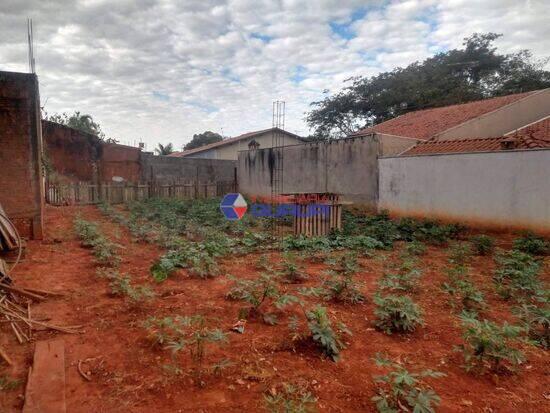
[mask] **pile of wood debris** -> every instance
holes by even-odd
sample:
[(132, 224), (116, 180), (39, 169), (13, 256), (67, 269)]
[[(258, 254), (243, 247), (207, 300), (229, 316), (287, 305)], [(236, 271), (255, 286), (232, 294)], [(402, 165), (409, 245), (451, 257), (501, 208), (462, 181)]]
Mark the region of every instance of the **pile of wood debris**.
[[(31, 306), (33, 302), (45, 300), (49, 296), (62, 294), (32, 288), (16, 286), (10, 274), (19, 261), (21, 255), (22, 243), (15, 227), (11, 222), (0, 205), (0, 253), (12, 252), (18, 250), (17, 258), (11, 267), (0, 257), (0, 330), (7, 324), (17, 339), (21, 344), (32, 340), (33, 332), (39, 330), (54, 330), (66, 333), (78, 333), (77, 326), (62, 327), (54, 325), (32, 315)], [(0, 346), (0, 356), (9, 364), (13, 364), (9, 356)]]

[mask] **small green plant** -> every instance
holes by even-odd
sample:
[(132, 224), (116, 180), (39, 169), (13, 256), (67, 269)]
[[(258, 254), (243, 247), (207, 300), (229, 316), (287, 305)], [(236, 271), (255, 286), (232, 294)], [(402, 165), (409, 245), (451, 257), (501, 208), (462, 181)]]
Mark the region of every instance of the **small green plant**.
[(474, 283), (468, 278), (468, 268), (462, 265), (457, 265), (446, 270), (448, 281), (441, 286), (443, 290), (451, 295), (451, 304), (454, 308), (459, 307), (460, 311), (465, 311), (473, 315), (485, 308), (485, 305), (483, 293), (477, 289)]
[(21, 385), (21, 381), (12, 379), (6, 376), (0, 376), (0, 391), (9, 391), (13, 390), (17, 388)]
[(535, 234), (531, 232), (525, 232), (522, 237), (519, 238), (514, 241), (513, 245), (516, 250), (526, 253), (534, 255), (543, 255), (547, 254), (550, 250), (550, 243), (542, 237)]
[(390, 295), (382, 296), (378, 294), (374, 298), (374, 302), (376, 306), (375, 312), (376, 318), (375, 324), (377, 328), (383, 331), (387, 334), (391, 334), (394, 332), (413, 332), (418, 326), (423, 325), (422, 312), (419, 306), (413, 302), (411, 298), (407, 296), (400, 296)]
[(486, 235), (478, 235), (470, 238), (470, 240), (476, 253), (483, 256), (488, 255), (492, 253), (494, 249), (494, 238)]
[(372, 398), (379, 413), (391, 413), (401, 411), (411, 411), (417, 413), (431, 413), (435, 412), (434, 406), (440, 405), (440, 397), (430, 388), (422, 382), (422, 379), (427, 377), (434, 378), (440, 378), (446, 375), (436, 371), (428, 370), (424, 370), (420, 372), (410, 372), (401, 364), (390, 360), (378, 353), (377, 353), (374, 359), (377, 366), (389, 369), (387, 374), (374, 377), (375, 383), (381, 385), (378, 389), (378, 394)]
[(266, 303), (271, 304), (280, 310), (289, 304), (299, 302), (299, 299), (295, 296), (281, 293), (278, 286), (275, 275), (263, 273), (256, 278), (251, 280), (233, 278), (234, 285), (226, 295), (227, 299), (244, 301), (251, 306), (240, 311), (239, 318), (249, 318), (260, 315), (267, 324), (276, 324), (277, 320), (276, 314), (272, 312), (261, 312), (260, 307)]
[(381, 289), (399, 292), (399, 291), (406, 292), (412, 292), (417, 289), (418, 284), (421, 274), (420, 270), (414, 269), (404, 273), (395, 273), (385, 274), (383, 278), (380, 280), (379, 285)]
[(316, 406), (317, 400), (312, 394), (312, 393), (302, 386), (294, 384), (283, 383), (279, 388), (273, 388), (271, 392), (264, 395), (264, 398), (267, 410), (272, 413), (311, 413), (316, 411)]
[(328, 357), (334, 361), (338, 361), (341, 351), (345, 346), (341, 339), (341, 334), (343, 333), (351, 335), (351, 333), (344, 324), (340, 323), (338, 326), (338, 331), (335, 331), (332, 327), (331, 322), (328, 316), (326, 307), (318, 306), (305, 312), (308, 328), (311, 334), (312, 339), (323, 352)]
[(358, 270), (359, 266), (357, 262), (357, 255), (354, 253), (348, 253), (334, 260), (329, 261), (330, 269), (326, 272), (326, 276), (320, 287), (300, 290), (303, 294), (308, 295), (319, 296), (328, 301), (345, 302), (343, 303), (357, 304), (365, 301), (367, 299), (360, 290), (361, 284), (354, 280), (354, 276)]
[(308, 279), (308, 275), (304, 271), (303, 266), (299, 264), (297, 260), (296, 255), (290, 252), (283, 253), (282, 269), (279, 274), (285, 282), (292, 283), (297, 283), (302, 282)]
[(468, 259), (471, 255), (471, 250), (469, 245), (465, 243), (454, 243), (449, 249), (449, 260), (452, 264), (457, 265), (461, 265), (461, 266), (465, 265)]
[(523, 330), (521, 327), (509, 325), (505, 323), (501, 326), (485, 319), (481, 321), (468, 315), (462, 315), (461, 319), (463, 330), (463, 338), (465, 343), (456, 348), (463, 353), (466, 371), (477, 371), (482, 372), (487, 368), (497, 373), (504, 367), (510, 369), (509, 366), (514, 367), (521, 363), (524, 359), (523, 353), (510, 345), (512, 341), (518, 337)]
[(512, 250), (497, 255), (496, 259), (498, 266), (493, 277), (494, 282), (496, 283), (497, 291), (503, 298), (507, 299), (514, 298), (521, 301), (522, 300), (531, 299), (541, 294), (542, 289), (538, 276), (541, 266), (540, 261), (535, 259), (529, 254), (516, 250)]
[(191, 359), (194, 365), (193, 371), (197, 385), (204, 386), (204, 382), (202, 376), (205, 370), (203, 365), (208, 344), (221, 344), (227, 341), (227, 336), (223, 331), (217, 328), (210, 328), (207, 324), (207, 320), (201, 315), (195, 315), (183, 317), (179, 316), (173, 317), (167, 317), (162, 319), (150, 318), (144, 323), (144, 327), (148, 330), (149, 335), (155, 344), (163, 345), (165, 349), (171, 350), (174, 361), (183, 350), (188, 350)]
[(406, 251), (408, 254), (420, 256), (425, 254), (427, 249), (425, 244), (422, 242), (418, 240), (414, 240), (406, 244)]
[(101, 232), (97, 223), (90, 222), (77, 217), (74, 222), (75, 231), (76, 231), (81, 240), (82, 246), (87, 247), (91, 247), (97, 263), (104, 266), (117, 267), (120, 263), (121, 260), (118, 254), (119, 245), (116, 244), (107, 239)]
[(154, 298), (155, 296), (154, 292), (149, 288), (151, 287), (141, 285), (137, 286), (132, 285), (130, 277), (126, 275), (119, 275), (118, 273), (110, 278), (111, 282), (110, 281), (111, 294), (117, 296), (121, 296), (126, 297), (134, 304), (136, 304)]
[(477, 289), (473, 283), (468, 279), (455, 279), (450, 282), (443, 285), (443, 290), (450, 294), (453, 299), (452, 302), (453, 307), (456, 307), (458, 302), (460, 305), (461, 311), (465, 311), (473, 315), (476, 314), (485, 307), (485, 303), (483, 293)]
[(219, 269), (215, 257), (219, 255), (218, 249), (221, 244), (215, 243), (196, 243), (181, 240), (177, 248), (170, 250), (166, 253), (151, 267), (150, 271), (155, 281), (160, 282), (165, 280), (178, 268), (186, 268), (191, 275), (204, 279), (214, 277), (219, 274)]
[(269, 272), (273, 270), (272, 266), (267, 255), (263, 254), (258, 258), (258, 259), (256, 263), (256, 267), (258, 270), (265, 271)]
[(550, 349), (550, 308), (548, 305), (541, 307), (531, 304), (524, 304), (514, 309), (515, 315), (520, 318), (525, 331), (526, 331), (530, 340), (536, 345), (546, 349)]

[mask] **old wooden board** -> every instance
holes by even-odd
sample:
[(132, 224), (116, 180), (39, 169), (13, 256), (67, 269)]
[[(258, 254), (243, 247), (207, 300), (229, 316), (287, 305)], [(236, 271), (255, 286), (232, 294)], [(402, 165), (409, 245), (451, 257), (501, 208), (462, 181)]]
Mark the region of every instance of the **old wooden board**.
[(27, 384), (23, 413), (66, 413), (65, 388), (65, 374), (64, 341), (57, 339), (55, 340), (36, 342), (33, 365), (29, 376), (29, 380)]

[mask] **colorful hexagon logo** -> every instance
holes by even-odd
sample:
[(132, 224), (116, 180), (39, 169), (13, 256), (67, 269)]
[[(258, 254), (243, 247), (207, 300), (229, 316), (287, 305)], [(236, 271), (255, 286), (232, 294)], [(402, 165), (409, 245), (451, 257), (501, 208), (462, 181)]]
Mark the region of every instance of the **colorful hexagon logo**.
[(241, 194), (237, 193), (230, 193), (225, 195), (221, 202), (220, 208), (225, 217), (229, 220), (240, 220), (246, 212), (247, 208), (247, 204), (244, 198)]

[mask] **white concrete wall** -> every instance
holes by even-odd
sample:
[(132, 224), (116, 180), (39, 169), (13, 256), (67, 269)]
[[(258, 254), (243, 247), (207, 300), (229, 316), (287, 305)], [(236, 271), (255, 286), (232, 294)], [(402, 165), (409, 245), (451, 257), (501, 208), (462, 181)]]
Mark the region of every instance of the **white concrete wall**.
[(484, 153), (450, 154), (384, 158), (379, 159), (379, 209), (387, 209), (391, 212), (402, 215), (427, 216), (463, 221), (491, 226), (526, 227), (545, 231), (550, 229), (550, 150), (526, 150), (524, 151), (504, 151)]
[[(283, 147), (283, 163), (284, 167), (282, 193), (328, 192), (341, 194), (344, 200), (350, 201), (376, 208), (378, 190), (377, 165), (377, 158), (379, 151), (379, 143), (376, 138), (368, 137), (360, 137), (320, 143), (312, 143)], [(250, 196), (269, 196), (271, 192), (271, 187), (276, 175), (275, 168), (282, 149), (269, 149), (240, 152), (238, 163), (238, 179), (240, 192)]]

